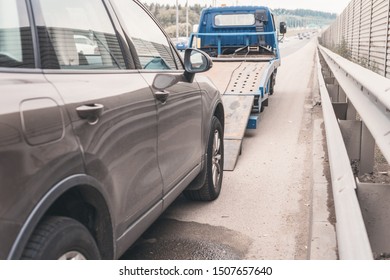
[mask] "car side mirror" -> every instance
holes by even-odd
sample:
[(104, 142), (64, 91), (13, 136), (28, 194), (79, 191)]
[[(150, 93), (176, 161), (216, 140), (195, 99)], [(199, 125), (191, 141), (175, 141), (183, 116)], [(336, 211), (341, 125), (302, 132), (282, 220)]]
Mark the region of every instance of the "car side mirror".
[(284, 22), (280, 22), (280, 26), (279, 29), (281, 34), (285, 34), (287, 31), (287, 24)]
[(208, 70), (212, 67), (213, 63), (210, 57), (204, 52), (200, 50), (190, 48), (185, 50), (184, 59), (184, 63), (185, 71), (184, 75), (186, 79), (188, 82), (192, 82), (194, 77), (195, 73), (199, 73), (204, 72)]

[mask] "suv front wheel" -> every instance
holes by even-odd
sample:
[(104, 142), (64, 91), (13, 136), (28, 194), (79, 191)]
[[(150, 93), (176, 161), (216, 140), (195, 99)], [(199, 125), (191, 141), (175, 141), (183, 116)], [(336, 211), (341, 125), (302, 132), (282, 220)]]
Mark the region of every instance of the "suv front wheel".
[(217, 117), (213, 116), (209, 137), (207, 149), (206, 167), (206, 180), (203, 186), (198, 190), (185, 190), (184, 194), (188, 199), (202, 201), (210, 201), (214, 200), (219, 196), (221, 189), (223, 174), (224, 149), (223, 140), (223, 129), (221, 123)]

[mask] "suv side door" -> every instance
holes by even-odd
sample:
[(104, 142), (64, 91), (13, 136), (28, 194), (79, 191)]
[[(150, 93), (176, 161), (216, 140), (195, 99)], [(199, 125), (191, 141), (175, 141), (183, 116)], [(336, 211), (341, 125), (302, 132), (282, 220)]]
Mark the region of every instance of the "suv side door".
[[(180, 79), (184, 72), (181, 60), (169, 40), (159, 26), (148, 13), (134, 1), (120, 0), (111, 0), (115, 9), (125, 16), (119, 18), (135, 56), (136, 64), (145, 80), (149, 83), (156, 99), (158, 119), (158, 158), (164, 184), (163, 196), (171, 192), (172, 196), (165, 205), (170, 203), (195, 176), (199, 173), (201, 160), (204, 153), (201, 143), (202, 135), (202, 107), (201, 94), (198, 84), (180, 81), (173, 85), (164, 89), (158, 89), (153, 84), (157, 76), (163, 74)], [(176, 187), (176, 191), (171, 190)]]
[[(104, 187), (110, 199), (109, 204), (114, 226), (114, 236), (119, 242), (118, 248), (127, 247), (131, 225), (149, 210), (150, 216), (157, 217), (161, 212), (162, 182), (157, 160), (157, 121), (155, 100), (148, 85), (137, 70), (131, 69), (131, 61), (126, 52), (127, 47), (115, 26), (117, 25), (115, 18), (109, 16), (108, 8), (102, 0), (72, 1), (33, 0), (41, 50), (41, 58), (46, 78), (58, 89), (64, 100), (74, 129), (83, 151), (87, 174), (98, 180)], [(84, 38), (93, 48), (77, 44), (75, 39)], [(121, 254), (121, 249), (116, 253)]]
[(0, 0), (0, 150), (0, 260), (13, 257), (19, 244), (23, 242), (22, 236), (29, 230), (25, 225), (34, 222), (30, 218), (39, 201), (49, 192), (50, 188), (72, 172), (80, 173), (84, 171), (83, 161), (77, 140), (70, 124), (63, 101), (55, 88), (45, 78), (41, 71), (36, 68), (36, 47), (25, 0)]

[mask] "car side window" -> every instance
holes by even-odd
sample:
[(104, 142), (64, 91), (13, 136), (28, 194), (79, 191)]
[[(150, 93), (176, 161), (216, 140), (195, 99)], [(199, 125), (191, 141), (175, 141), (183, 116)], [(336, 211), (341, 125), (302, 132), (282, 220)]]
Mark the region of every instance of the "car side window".
[(135, 2), (126, 0), (113, 0), (114, 3), (123, 16), (121, 20), (127, 33), (132, 38), (130, 38), (135, 49), (142, 69), (149, 70), (173, 70), (182, 69), (181, 61), (173, 51), (170, 43), (165, 35), (151, 17)]
[(126, 67), (121, 49), (116, 33), (106, 9), (102, 1), (98, 0), (81, 1), (77, 0), (56, 1), (50, 0), (35, 0), (36, 4), (39, 4), (43, 22), (37, 24), (40, 45), (42, 68), (47, 69), (112, 69), (121, 69)]
[(18, 1), (0, 0), (0, 67), (33, 68), (35, 67), (34, 58), (34, 52), (33, 48), (31, 26), (30, 27), (25, 1)]

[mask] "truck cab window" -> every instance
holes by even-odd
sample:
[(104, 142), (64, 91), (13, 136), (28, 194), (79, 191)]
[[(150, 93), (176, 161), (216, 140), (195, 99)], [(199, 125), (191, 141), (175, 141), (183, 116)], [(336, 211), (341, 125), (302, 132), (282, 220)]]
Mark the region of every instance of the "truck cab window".
[(216, 15), (214, 21), (216, 26), (253, 26), (255, 23), (255, 18), (254, 14), (228, 14), (224, 15)]
[(124, 24), (124, 29), (130, 37), (130, 39), (135, 48), (142, 69), (149, 70), (173, 70), (182, 69), (180, 61), (176, 56), (166, 36), (147, 13), (136, 3), (132, 1), (122, 0), (113, 1), (122, 14), (127, 16), (120, 18)]

